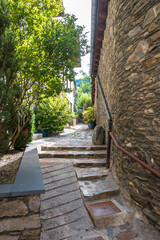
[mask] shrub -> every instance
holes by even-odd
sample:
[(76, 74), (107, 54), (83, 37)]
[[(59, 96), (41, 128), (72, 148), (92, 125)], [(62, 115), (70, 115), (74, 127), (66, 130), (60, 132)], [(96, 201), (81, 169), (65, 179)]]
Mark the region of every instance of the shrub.
[(81, 93), (81, 94), (78, 100), (78, 109), (86, 110), (88, 107), (92, 106), (91, 98), (91, 94), (89, 93)]
[(90, 123), (95, 121), (95, 110), (94, 106), (90, 106), (92, 107), (88, 107), (83, 113), (83, 119), (85, 123)]
[(50, 133), (54, 132), (55, 131), (62, 131), (66, 123), (67, 124), (69, 122), (70, 118), (72, 115), (71, 110), (69, 107), (68, 101), (67, 100), (64, 94), (61, 94), (61, 95), (54, 97), (49, 97), (49, 98), (42, 101), (38, 107), (36, 111), (36, 127), (39, 128), (48, 128)]
[(30, 121), (28, 122), (30, 123), (27, 123), (23, 130), (20, 134), (16, 140), (14, 144), (14, 149), (18, 149), (19, 150), (26, 147), (28, 143), (29, 143), (33, 140), (32, 139), (35, 129), (35, 115), (32, 111), (32, 117)]

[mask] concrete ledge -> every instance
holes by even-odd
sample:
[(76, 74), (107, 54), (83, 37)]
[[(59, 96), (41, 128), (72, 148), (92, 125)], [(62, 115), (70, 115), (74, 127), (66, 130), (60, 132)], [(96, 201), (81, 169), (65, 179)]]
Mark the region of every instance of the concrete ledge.
[(32, 195), (41, 194), (45, 192), (45, 191), (42, 174), (38, 155), (37, 148), (34, 146), (31, 146), (27, 147), (22, 158), (20, 166), (18, 171), (16, 177), (14, 184), (12, 184), (0, 185), (0, 197), (6, 197), (19, 196)]

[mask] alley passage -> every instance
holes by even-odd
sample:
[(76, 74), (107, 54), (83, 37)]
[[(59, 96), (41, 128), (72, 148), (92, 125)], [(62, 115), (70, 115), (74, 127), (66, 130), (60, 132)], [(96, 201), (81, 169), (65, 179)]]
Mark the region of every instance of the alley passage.
[(40, 240), (129, 240), (159, 240), (159, 233), (149, 224), (146, 221), (141, 214), (134, 209), (127, 205), (121, 195), (119, 186), (115, 183), (110, 170), (106, 169), (106, 145), (96, 146), (92, 146), (92, 136), (93, 130), (89, 130), (87, 125), (81, 124), (74, 129), (65, 129), (64, 133), (54, 137), (45, 138), (32, 142), (37, 145), (41, 164), (46, 193), (41, 196), (41, 219), (42, 225), (41, 236)]

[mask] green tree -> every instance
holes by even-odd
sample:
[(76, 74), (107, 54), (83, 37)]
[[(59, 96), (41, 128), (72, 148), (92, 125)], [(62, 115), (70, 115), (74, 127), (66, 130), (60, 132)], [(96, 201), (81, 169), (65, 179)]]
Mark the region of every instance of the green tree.
[(76, 99), (76, 103), (74, 104), (76, 104), (75, 108), (77, 111), (84, 110), (89, 107), (92, 106), (91, 95), (91, 77), (89, 76), (85, 76), (87, 75), (83, 74), (84, 76), (85, 77), (78, 80), (78, 84), (76, 85), (78, 85), (75, 92)]
[(14, 131), (18, 123), (18, 111), (16, 101), (21, 95), (21, 90), (18, 83), (14, 81), (16, 77), (17, 71), (17, 65), (18, 63), (16, 57), (16, 42), (15, 44), (16, 34), (10, 30), (11, 23), (10, 8), (7, 0), (1, 0), (0, 3), (0, 153), (5, 153), (7, 149), (9, 141), (10, 136)]
[[(8, 9), (9, 21), (9, 25), (3, 26), (9, 33), (10, 38), (13, 35), (11, 43), (15, 46), (14, 52), (13, 63), (16, 63), (16, 72), (14, 68), (9, 70), (12, 81), (12, 85), (19, 86), (21, 94), (14, 99), (14, 103), (17, 107), (18, 116), (17, 125), (10, 135), (8, 148), (12, 146), (21, 132), (29, 122), (31, 118), (31, 110), (38, 101), (41, 101), (42, 94), (46, 97), (52, 96), (54, 94), (59, 94), (62, 90), (65, 91), (65, 81), (67, 80), (74, 81), (74, 68), (76, 65), (75, 59), (83, 55), (88, 52), (86, 36), (83, 32), (83, 27), (77, 25), (75, 16), (65, 15), (60, 19), (56, 18), (63, 10), (62, 0), (28, 0), (26, 3), (26, 0), (8, 0), (9, 5)], [(9, 69), (7, 63), (5, 63), (6, 71)], [(3, 16), (5, 11), (3, 10), (0, 17)], [(4, 45), (2, 40), (0, 48)], [(8, 1), (2, 0), (6, 3)]]

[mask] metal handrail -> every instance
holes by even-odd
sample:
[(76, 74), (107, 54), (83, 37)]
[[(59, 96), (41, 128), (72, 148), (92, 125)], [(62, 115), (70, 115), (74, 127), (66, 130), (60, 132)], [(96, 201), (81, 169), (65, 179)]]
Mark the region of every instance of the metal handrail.
[(98, 80), (98, 84), (101, 94), (104, 105), (108, 120), (108, 136), (107, 151), (107, 168), (111, 167), (110, 166), (110, 160), (111, 144), (111, 137), (109, 133), (112, 131), (112, 120), (108, 105), (106, 101), (106, 100), (101, 84), (99, 76), (97, 75)]
[(160, 178), (160, 173), (145, 163), (141, 160), (130, 153), (119, 145), (112, 132), (110, 132), (110, 135), (114, 143), (118, 149), (119, 149), (124, 153), (133, 159), (137, 162), (142, 166), (148, 170), (152, 173), (157, 177)]
[[(146, 169), (150, 171), (152, 173), (157, 177), (160, 178), (160, 173), (141, 160), (130, 153), (119, 145), (113, 134), (113, 132), (111, 132), (112, 126), (112, 119), (110, 113), (105, 97), (103, 90), (101, 85), (99, 76), (97, 75), (98, 80), (98, 84), (101, 94), (102, 98), (105, 108), (107, 115), (108, 121), (109, 121), (108, 138), (108, 145), (109, 149), (107, 149), (107, 154), (108, 168), (110, 165), (110, 153), (111, 143), (111, 139), (112, 139), (116, 147), (124, 153), (130, 157), (137, 162)], [(109, 157), (108, 159), (108, 155), (109, 153)]]

